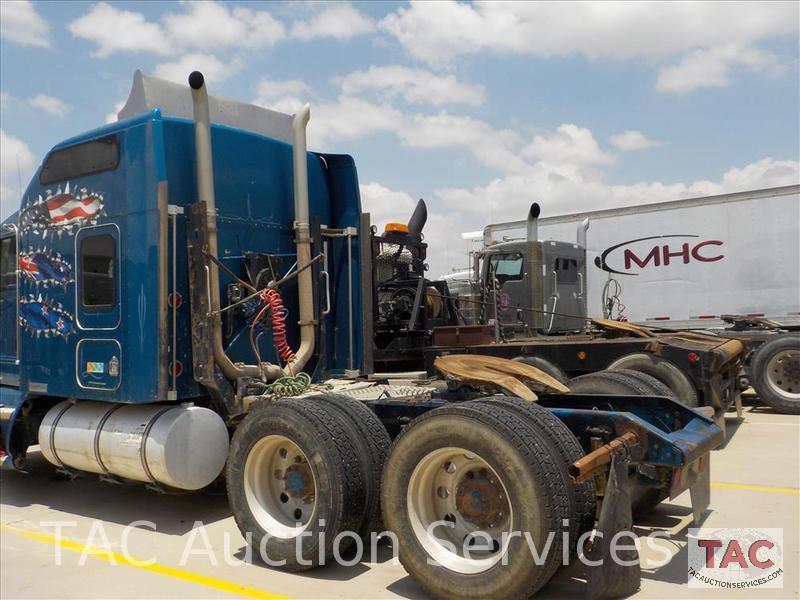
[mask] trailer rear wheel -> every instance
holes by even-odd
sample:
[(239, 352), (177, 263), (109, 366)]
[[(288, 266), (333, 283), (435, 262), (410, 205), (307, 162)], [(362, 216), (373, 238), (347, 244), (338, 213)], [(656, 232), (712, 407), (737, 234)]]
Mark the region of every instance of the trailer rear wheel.
[(360, 448), (359, 454), (366, 459), (367, 467), (365, 474), (365, 488), (366, 504), (364, 522), (358, 533), (365, 540), (371, 532), (381, 532), (381, 524), (379, 488), (385, 460), (392, 442), (385, 428), (375, 413), (362, 402), (342, 394), (328, 393), (309, 397), (311, 401), (325, 403), (349, 420), (358, 431), (358, 435), (355, 441)]
[(800, 335), (794, 334), (783, 334), (774, 337), (760, 346), (756, 351), (751, 364), (752, 384), (760, 399), (779, 412), (790, 414), (800, 414)]
[(678, 400), (685, 405), (693, 408), (698, 406), (698, 398), (697, 391), (689, 378), (682, 370), (672, 363), (664, 359), (645, 353), (633, 353), (619, 358), (610, 364), (608, 370), (629, 369), (642, 372), (657, 379), (669, 387), (675, 394)]
[[(514, 397), (500, 396), (491, 399), (482, 400), (480, 404), (499, 405), (519, 416), (522, 423), (528, 422), (548, 439), (559, 455), (559, 466), (567, 483), (567, 488), (572, 509), (570, 516), (570, 538), (575, 545), (582, 534), (594, 528), (597, 500), (595, 482), (593, 478), (578, 484), (569, 479), (568, 466), (585, 455), (578, 440), (564, 423), (549, 411), (540, 405)], [(578, 548), (573, 546), (573, 552)]]
[(654, 377), (643, 372), (631, 369), (616, 369), (615, 372), (624, 374), (637, 380), (648, 387), (652, 395), (661, 396), (676, 400), (678, 399), (675, 393), (665, 384)]
[(612, 371), (600, 371), (578, 376), (571, 379), (568, 385), (572, 393), (593, 394), (634, 395), (646, 395), (651, 392), (648, 387), (639, 380), (624, 374)]
[[(363, 522), (365, 505), (363, 467), (353, 433), (331, 407), (305, 399), (287, 399), (266, 402), (253, 408), (237, 428), (232, 440), (228, 459), (226, 481), (229, 500), (238, 527), (257, 555), (271, 565), (294, 571), (309, 569), (332, 556), (335, 535), (343, 531), (358, 531)], [(338, 548), (342, 552), (353, 539), (348, 537)]]
[[(381, 495), (385, 520), (399, 541), (400, 560), (411, 575), (433, 596), (450, 598), (529, 597), (545, 584), (557, 569), (561, 556), (561, 519), (569, 516), (565, 479), (546, 441), (518, 424), (518, 417), (497, 406), (475, 402), (433, 410), (412, 422), (395, 440), (386, 463)], [(541, 553), (547, 545), (548, 536), (550, 541), (546, 559), (537, 565), (530, 555), (529, 542)]]

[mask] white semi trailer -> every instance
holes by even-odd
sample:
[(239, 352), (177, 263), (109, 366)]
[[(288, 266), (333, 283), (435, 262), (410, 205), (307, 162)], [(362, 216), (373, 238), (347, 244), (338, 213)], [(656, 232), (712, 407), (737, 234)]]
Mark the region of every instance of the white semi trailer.
[[(800, 184), (759, 190), (538, 218), (538, 240), (573, 241), (586, 248), (585, 303), (588, 316), (601, 316), (672, 329), (699, 329), (751, 339), (754, 350), (748, 362), (748, 377), (764, 401), (783, 411), (800, 412)], [(483, 232), (485, 249), (500, 242), (526, 238), (529, 220), (488, 225)], [(549, 302), (557, 302), (557, 294), (551, 294)], [(550, 304), (543, 309), (559, 311)]]

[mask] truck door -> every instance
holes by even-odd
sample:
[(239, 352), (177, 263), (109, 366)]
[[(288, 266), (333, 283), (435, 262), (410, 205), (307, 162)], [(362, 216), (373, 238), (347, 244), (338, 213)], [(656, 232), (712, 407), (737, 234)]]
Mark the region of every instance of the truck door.
[(545, 242), (543, 246), (544, 278), (544, 288), (547, 310), (544, 321), (546, 333), (554, 333), (579, 331), (584, 327), (585, 321), (582, 317), (586, 316), (585, 293), (585, 259), (581, 249), (570, 244), (551, 242)]
[(17, 308), (18, 304), (17, 230), (16, 226), (12, 224), (5, 224), (0, 232), (0, 381), (6, 385), (18, 385), (18, 351), (19, 333)]
[(76, 345), (77, 383), (84, 388), (92, 389), (115, 390), (119, 384), (119, 368), (122, 350), (117, 330), (120, 324), (121, 314), (119, 253), (119, 227), (114, 223), (85, 227), (79, 230), (75, 237), (76, 276), (76, 320), (82, 334)]
[(488, 274), (486, 288), (489, 294), (487, 300), (490, 306), (489, 314), (494, 314), (495, 310), (491, 307), (495, 302), (494, 291), (496, 285), (496, 312), (501, 325), (510, 326), (522, 325), (518, 312), (518, 307), (526, 307), (530, 305), (525, 282), (524, 257), (521, 252), (508, 252), (490, 255), (488, 263)]

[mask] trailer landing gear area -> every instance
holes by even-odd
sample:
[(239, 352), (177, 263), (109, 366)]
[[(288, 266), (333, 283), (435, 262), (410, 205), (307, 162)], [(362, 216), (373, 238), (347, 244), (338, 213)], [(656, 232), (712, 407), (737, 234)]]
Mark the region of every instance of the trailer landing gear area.
[[(363, 560), (353, 564), (353, 551), (342, 553), (348, 567), (333, 563), (310, 571), (291, 573), (267, 566), (256, 556), (251, 556), (231, 514), (223, 488), (214, 486), (196, 494), (160, 495), (139, 486), (110, 485), (90, 476), (71, 480), (53, 474), (53, 469), (36, 448), (29, 453), (28, 474), (7, 470), (2, 471), (2, 504), (0, 508), (0, 563), (3, 598), (131, 598), (135, 597), (194, 598), (280, 597), (309, 598), (426, 598), (428, 594), (393, 558), (389, 544), (379, 544), (374, 557), (366, 547)], [(689, 492), (665, 502), (643, 517), (634, 517), (633, 531), (640, 540), (641, 584), (635, 598), (696, 598), (700, 595), (723, 598), (792, 598), (798, 586), (797, 558), (800, 547), (800, 464), (797, 451), (800, 417), (780, 414), (759, 406), (745, 406), (745, 420), (727, 414), (728, 440), (724, 448), (711, 452), (711, 506), (702, 525), (706, 529), (782, 529), (783, 587), (758, 589), (698, 589), (687, 584), (692, 521)], [(503, 527), (501, 487), (520, 483), (504, 478), (500, 488), (491, 483), (497, 471), (478, 456), (474, 457), (476, 476), (457, 488), (452, 510), (470, 516), (472, 503), (464, 503), (464, 495), (479, 492), (493, 508), (481, 517), (495, 524), (494, 532)], [(580, 563), (560, 570), (536, 595), (541, 598), (584, 597), (588, 591)], [(415, 512), (421, 520), (436, 500), (413, 491), (431, 483), (447, 486), (448, 473), (429, 466), (439, 461), (432, 457), (421, 465), (409, 488), (409, 498), (414, 498)], [(458, 467), (466, 460), (463, 454), (443, 447), (442, 458)], [(293, 452), (288, 458), (295, 465), (293, 481), (302, 481), (303, 465)], [(291, 506), (303, 507), (302, 487), (298, 486)], [(423, 441), (409, 439), (408, 451), (420, 453)], [(661, 538), (645, 539), (655, 531)]]

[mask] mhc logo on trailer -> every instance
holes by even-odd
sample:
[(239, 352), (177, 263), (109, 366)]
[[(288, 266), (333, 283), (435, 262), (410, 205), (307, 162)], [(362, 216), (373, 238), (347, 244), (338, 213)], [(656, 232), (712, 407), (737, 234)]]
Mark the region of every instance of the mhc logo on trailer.
[(600, 256), (595, 257), (595, 264), (598, 268), (611, 273), (625, 275), (638, 275), (638, 270), (649, 268), (656, 268), (673, 264), (688, 264), (692, 262), (709, 263), (719, 261), (725, 257), (720, 248), (725, 243), (719, 240), (707, 240), (699, 241), (700, 235), (677, 235), (651, 236), (627, 241), (611, 246), (602, 252)]

